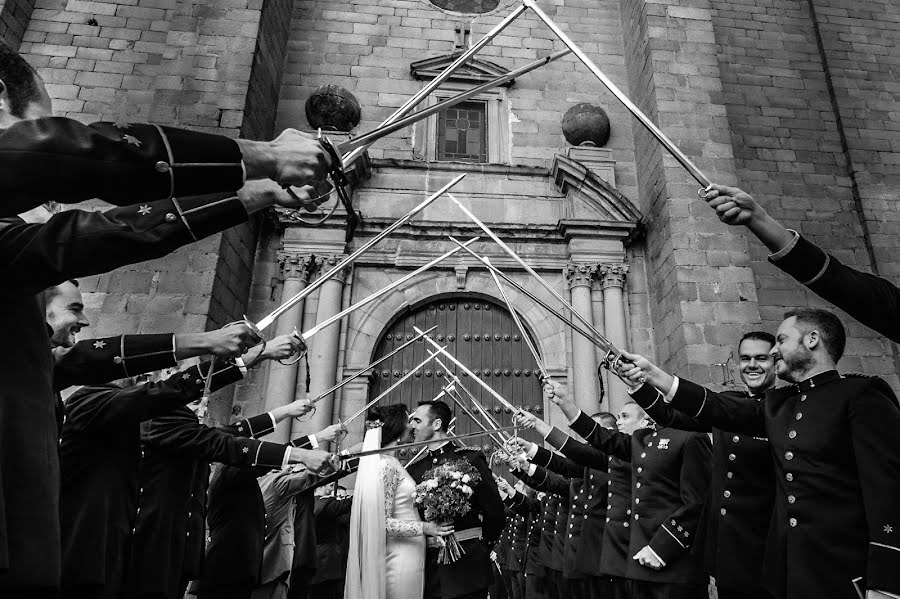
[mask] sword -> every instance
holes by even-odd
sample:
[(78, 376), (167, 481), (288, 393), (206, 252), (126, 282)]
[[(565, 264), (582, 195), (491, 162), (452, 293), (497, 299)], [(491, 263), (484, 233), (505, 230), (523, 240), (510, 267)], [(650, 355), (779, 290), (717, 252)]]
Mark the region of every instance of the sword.
[[(564, 306), (604, 344), (607, 354), (602, 361), (609, 368), (621, 359), (621, 353), (598, 330), (531, 267), (520, 257), (471, 211), (455, 198), (452, 194), (448, 194), (449, 198), (477, 225), (509, 255), (541, 284), (555, 298)], [(480, 263), (485, 261), (470, 251)], [(492, 269), (492, 265), (488, 262), (487, 266)]]
[[(384, 137), (432, 115), (452, 107), (482, 93), (565, 56), (572, 52), (567, 49), (550, 54), (543, 58), (534, 61), (512, 71), (434, 105), (418, 111), (413, 114), (392, 122), (386, 122), (377, 128), (359, 136), (335, 145), (336, 151), (341, 154), (345, 154), (359, 148), (365, 148)], [(345, 158), (345, 165), (349, 162)]]
[(433, 439), (429, 440), (397, 445), (353, 453), (339, 455), (342, 461), (373, 455), (424, 446), (438, 442), (462, 440), (487, 435), (514, 430), (516, 427), (507, 427), (503, 428), (487, 430), (453, 436), (448, 436), (438, 440)]
[[(463, 249), (463, 247), (456, 247), (429, 262), (421, 267), (388, 285), (382, 289), (361, 300), (322, 322), (317, 324), (310, 329), (302, 333), (303, 340), (307, 340), (331, 324), (341, 319), (345, 316), (398, 287), (420, 274), (424, 272)], [(461, 245), (467, 246), (478, 240), (477, 236)]]
[(400, 218), (339, 263), (334, 269), (324, 274), (262, 319), (255, 325), (257, 333), (263, 330), (276, 321), (278, 317), (308, 296), (343, 269), (350, 265), (382, 239), (407, 222), (414, 216), (459, 182), (466, 175), (463, 173), (452, 180)]
[[(527, 7), (523, 4), (518, 7), (487, 33), (484, 37), (462, 54), (449, 66), (386, 119), (381, 126), (388, 125), (396, 121), (407, 114), (428, 95), (442, 84), (455, 71), (486, 45), (519, 16), (526, 11)], [(345, 168), (356, 160), (363, 152), (364, 148), (357, 148), (343, 157), (340, 167)]]
[[(533, 344), (527, 331), (519, 318), (517, 313), (506, 294), (496, 273), (492, 270), (489, 271), (502, 298), (506, 304), (514, 321), (521, 333), (524, 341), (542, 374), (542, 379), (549, 379), (550, 377), (539, 356), (536, 348)], [(488, 258), (484, 257), (485, 262), (489, 262)]]
[(532, 10), (579, 59), (591, 72), (625, 107), (670, 153), (704, 189), (697, 193), (708, 191), (712, 183), (686, 155), (614, 84), (568, 36), (565, 32), (540, 9), (535, 0), (523, 0), (523, 4)]

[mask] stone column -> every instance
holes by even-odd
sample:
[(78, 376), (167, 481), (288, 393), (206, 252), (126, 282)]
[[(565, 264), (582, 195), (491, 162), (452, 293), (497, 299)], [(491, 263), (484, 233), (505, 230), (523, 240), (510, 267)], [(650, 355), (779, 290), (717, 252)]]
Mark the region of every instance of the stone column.
[[(573, 382), (572, 389), (574, 402), (584, 411), (589, 414), (595, 413), (600, 408), (596, 371), (595, 349), (593, 344), (581, 335), (572, 331), (573, 347)], [(564, 273), (570, 288), (572, 305), (580, 314), (593, 324), (591, 293), (592, 281), (598, 271), (595, 264), (571, 263), (566, 266)], [(582, 326), (578, 321), (573, 319), (576, 326)]]
[[(604, 307), (605, 330), (607, 339), (615, 346), (621, 350), (627, 346), (625, 311), (623, 292), (625, 276), (630, 268), (625, 264), (606, 264), (600, 266)], [(629, 399), (625, 386), (616, 376), (612, 375), (608, 377), (609, 385), (607, 395), (609, 402), (609, 411), (617, 413)]]
[[(264, 400), (264, 410), (269, 411), (294, 401), (298, 369), (299, 363), (284, 365), (272, 360), (269, 364), (269, 373)], [(277, 258), (284, 282), (279, 303), (285, 302), (304, 289), (308, 283), (312, 261), (312, 255), (293, 252), (278, 252)], [(305, 301), (300, 301), (277, 320), (274, 337), (289, 334), (295, 329), (302, 330), (303, 311)], [(283, 420), (274, 432), (267, 436), (270, 440), (282, 443), (288, 442), (291, 431), (291, 423)]]
[[(309, 364), (311, 380), (310, 389), (310, 397), (315, 397), (336, 383), (341, 323), (339, 320), (312, 337), (309, 358)], [(316, 323), (322, 322), (341, 311), (342, 305), (343, 288), (350, 270), (345, 269), (329, 278), (320, 288), (316, 318)], [(313, 433), (322, 429), (334, 422), (334, 395), (332, 394), (317, 403), (315, 413), (304, 428), (304, 432)], [(331, 271), (346, 256), (340, 255), (334, 255), (316, 260), (323, 276)]]

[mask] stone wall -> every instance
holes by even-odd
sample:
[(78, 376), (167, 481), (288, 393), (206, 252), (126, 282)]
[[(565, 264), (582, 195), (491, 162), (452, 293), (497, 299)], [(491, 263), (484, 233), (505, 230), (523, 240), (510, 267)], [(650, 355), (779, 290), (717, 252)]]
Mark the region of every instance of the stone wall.
[[(898, 258), (891, 250), (898, 244), (900, 195), (896, 164), (900, 147), (900, 123), (896, 119), (900, 88), (886, 72), (900, 61), (896, 45), (898, 8), (892, 3), (860, 3), (795, 0), (780, 3), (713, 1), (712, 20), (718, 46), (722, 84), (739, 185), (759, 199), (770, 213), (825, 248), (847, 265), (869, 271), (873, 268), (897, 282)], [(758, 292), (763, 329), (774, 330), (786, 309), (798, 306), (826, 306), (823, 301), (766, 262), (766, 249), (753, 239), (750, 244), (753, 273)], [(847, 317), (849, 341), (842, 369), (887, 377), (897, 388), (895, 346)]]
[(0, 40), (14, 49), (18, 49), (24, 35), (34, 7), (34, 0), (0, 0)]

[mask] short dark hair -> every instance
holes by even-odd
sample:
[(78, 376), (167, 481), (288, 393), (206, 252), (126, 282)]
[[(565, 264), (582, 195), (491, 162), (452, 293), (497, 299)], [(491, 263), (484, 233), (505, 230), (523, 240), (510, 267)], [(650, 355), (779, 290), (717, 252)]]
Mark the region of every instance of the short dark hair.
[(0, 42), (0, 77), (5, 87), (10, 103), (10, 111), (15, 117), (23, 118), (25, 110), (29, 103), (38, 99), (40, 95), (37, 80), (37, 72), (24, 58), (5, 43)]
[(799, 328), (804, 335), (813, 330), (817, 331), (827, 352), (835, 363), (839, 361), (844, 352), (846, 344), (846, 333), (843, 325), (835, 314), (827, 310), (815, 308), (801, 308), (788, 311), (784, 315), (784, 320), (795, 317)]
[(59, 295), (59, 291), (58, 287), (62, 284), (67, 282), (72, 284), (76, 287), (80, 287), (78, 280), (73, 278), (67, 280), (45, 289), (42, 293), (45, 305), (48, 305), (53, 298)]
[(755, 340), (769, 343), (771, 347), (774, 346), (776, 342), (775, 336), (770, 333), (763, 331), (749, 331), (740, 338), (738, 346), (746, 340)]
[(445, 432), (448, 430), (450, 421), (452, 418), (452, 412), (449, 407), (445, 402), (438, 400), (433, 401), (423, 401), (417, 402), (419, 406), (429, 406), (429, 415), (432, 420), (441, 419), (441, 430)]
[(397, 403), (384, 406), (375, 406), (369, 409), (366, 419), (368, 421), (382, 421), (382, 435), (381, 439), (382, 447), (398, 439), (408, 427), (408, 407), (402, 403)]
[(599, 420), (603, 424), (609, 424), (615, 427), (616, 423), (616, 419), (615, 415), (609, 412), (605, 411), (601, 411), (591, 415), (591, 419)]

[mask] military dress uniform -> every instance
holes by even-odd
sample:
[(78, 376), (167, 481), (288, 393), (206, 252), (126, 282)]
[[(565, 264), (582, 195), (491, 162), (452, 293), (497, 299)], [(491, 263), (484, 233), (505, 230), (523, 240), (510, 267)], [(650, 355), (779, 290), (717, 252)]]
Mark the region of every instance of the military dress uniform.
[[(711, 432), (713, 438), (711, 468), (710, 496), (705, 509), (701, 527), (705, 543), (705, 561), (707, 572), (714, 577), (720, 599), (768, 599), (772, 596), (762, 588), (762, 569), (768, 527), (774, 505), (775, 487), (774, 471), (768, 439), (728, 432), (711, 426), (672, 408), (656, 390), (644, 384), (631, 396), (659, 426), (699, 432)], [(745, 392), (728, 391), (718, 394), (729, 396), (736, 401), (761, 402), (762, 396), (754, 397)]]
[(16, 351), (8, 352), (2, 366), (3, 396), (0, 400), (0, 509), (0, 595), (24, 594), (31, 599), (57, 592), (61, 568), (59, 517), (58, 404), (53, 385), (53, 360), (39, 292), (70, 278), (98, 274), (124, 265), (160, 257), (185, 244), (246, 221), (248, 215), (239, 199), (182, 198), (185, 193), (233, 192), (242, 185), (243, 173), (240, 151), (235, 141), (219, 136), (147, 126), (120, 129), (105, 125), (104, 132), (67, 119), (41, 119), (16, 124), (0, 132), (4, 166), (0, 179), (5, 214), (22, 211), (51, 199), (77, 201), (95, 197), (130, 205), (103, 213), (72, 210), (56, 214), (45, 224), (27, 224), (17, 218), (0, 221), (0, 274), (6, 284), (0, 294), (0, 306), (7, 318), (6, 335), (16, 341)]
[(768, 390), (764, 402), (748, 402), (711, 391), (680, 379), (671, 406), (707, 424), (737, 433), (768, 438), (775, 469), (776, 493), (763, 570), (765, 588), (777, 599), (804, 599), (810, 597), (856, 599), (858, 587), (900, 594), (900, 505), (897, 500), (900, 495), (900, 411), (889, 385), (878, 377), (842, 376), (835, 369), (812, 376), (796, 385)]
[(561, 599), (569, 594), (568, 581), (565, 576), (565, 562), (566, 548), (570, 540), (567, 535), (568, 511), (570, 504), (570, 480), (530, 463), (524, 473), (517, 474), (528, 486), (547, 495), (549, 499), (543, 515), (541, 529), (541, 550), (542, 560), (545, 565), (545, 588), (550, 599)]
[[(626, 573), (634, 598), (705, 598), (707, 594), (706, 578), (701, 559), (691, 554), (691, 548), (696, 541), (701, 514), (708, 493), (711, 446), (708, 435), (681, 431), (669, 428), (654, 429), (639, 429), (632, 435), (606, 430), (582, 412), (571, 425), (573, 430), (603, 452), (630, 462), (632, 471), (631, 527)], [(640, 565), (633, 557), (647, 545), (665, 565), (659, 571)]]
[(315, 575), (311, 582), (311, 596), (317, 599), (343, 599), (344, 586), (349, 548), (349, 528), (352, 498), (342, 499), (329, 496), (315, 498), (314, 513), (316, 544), (316, 566)]
[[(572, 461), (595, 471), (606, 470), (605, 481), (598, 481), (605, 489), (600, 488), (600, 505), (592, 508), (592, 513), (606, 512), (605, 519), (590, 518), (585, 525), (586, 537), (593, 539), (581, 548), (577, 555), (579, 569), (598, 574), (601, 580), (595, 582), (599, 592), (605, 592), (615, 599), (627, 599), (631, 596), (626, 577), (626, 568), (632, 559), (628, 553), (630, 539), (632, 488), (630, 463), (605, 454), (588, 444), (577, 441), (557, 427), (552, 427), (545, 440)], [(600, 534), (600, 549), (596, 551), (596, 538)], [(598, 499), (592, 494), (591, 502)], [(603, 497), (607, 500), (604, 506)]]
[[(512, 599), (524, 599), (525, 586), (525, 580), (524, 576), (529, 527), (531, 522), (530, 513), (522, 514), (510, 507), (510, 513), (508, 517), (509, 537), (509, 548), (506, 554), (507, 558), (505, 566), (508, 580), (509, 594)], [(508, 505), (516, 495), (523, 495), (517, 492), (513, 497), (503, 501)]]
[(528, 599), (543, 599), (547, 597), (543, 578), (544, 574), (543, 566), (540, 562), (538, 554), (540, 543), (542, 517), (546, 503), (546, 495), (539, 493), (540, 498), (530, 498), (523, 493), (518, 492), (504, 500), (505, 504), (528, 523), (525, 530), (524, 548), (522, 554), (522, 565), (521, 582), (522, 596)]
[[(502, 583), (504, 597), (512, 597), (512, 585), (511, 574), (508, 568), (513, 543), (515, 522), (516, 514), (507, 506), (505, 506), (506, 525), (494, 546), (492, 553), (494, 557), (495, 568), (499, 573)], [(491, 588), (491, 595), (495, 594), (495, 588)]]
[[(608, 473), (585, 466), (535, 445), (527, 457), (535, 464), (540, 465), (561, 476), (570, 476), (569, 503), (568, 511), (569, 515), (566, 533), (563, 576), (569, 580), (568, 589), (572, 597), (587, 597), (606, 596), (610, 593), (607, 579), (600, 567), (603, 537), (607, 513)], [(606, 464), (605, 455), (599, 452), (591, 459), (595, 465)]]
[[(140, 511), (138, 472), (141, 459), (140, 422), (162, 414), (200, 397), (205, 386), (199, 365), (195, 366), (157, 383), (146, 383), (123, 389), (114, 385), (88, 386), (78, 389), (67, 401), (67, 418), (62, 430), (60, 445), (61, 480), (60, 515), (62, 546), (61, 596), (75, 598), (86, 597), (115, 599), (121, 596), (124, 568), (131, 545), (134, 523)], [(210, 382), (214, 390), (241, 379), (239, 368), (222, 364)]]
[(795, 237), (785, 248), (769, 256), (770, 262), (806, 286), (818, 295), (843, 310), (863, 324), (884, 335), (895, 342), (900, 343), (900, 320), (896, 316), (900, 311), (900, 289), (884, 278), (847, 267), (815, 245), (793, 231)]
[(457, 597), (476, 598), (485, 597), (493, 579), (492, 568), (489, 552), (505, 525), (504, 507), (491, 472), (483, 454), (479, 449), (457, 445), (451, 441), (436, 449), (425, 452), (421, 458), (407, 467), (408, 474), (419, 484), (429, 469), (445, 462), (462, 459), (469, 461), (480, 472), (482, 480), (475, 488), (470, 500), (471, 510), (465, 515), (455, 519), (453, 523), (456, 536), (465, 552), (458, 560), (449, 564), (437, 564), (437, 547), (428, 547), (426, 551), (424, 598), (429, 599), (452, 599)]
[(211, 461), (248, 467), (282, 468), (288, 445), (256, 440), (274, 430), (275, 424), (269, 412), (220, 428), (209, 427), (199, 423), (195, 414), (189, 408), (181, 406), (160, 417), (141, 423), (140, 502), (144, 507), (136, 519), (124, 586), (129, 597), (171, 599), (182, 596), (188, 581), (199, 578), (204, 554), (205, 520), (207, 509), (207, 493)]

